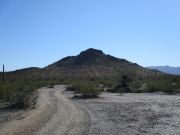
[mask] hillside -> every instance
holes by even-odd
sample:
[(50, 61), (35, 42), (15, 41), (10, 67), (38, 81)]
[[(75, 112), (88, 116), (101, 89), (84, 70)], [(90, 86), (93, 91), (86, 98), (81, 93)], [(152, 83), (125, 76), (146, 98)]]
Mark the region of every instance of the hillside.
[(149, 69), (143, 67), (135, 63), (133, 63), (127, 60), (114, 57), (110, 55), (103, 53), (103, 51), (95, 49), (90, 48), (90, 49), (84, 51), (79, 54), (80, 55), (74, 56), (69, 56), (58, 61), (46, 67), (42, 68), (28, 68), (15, 71), (6, 73), (6, 79), (11, 80), (27, 80), (25, 79), (32, 80), (37, 80), (35, 79), (46, 80), (52, 79), (61, 80), (77, 79), (90, 78), (104, 78), (102, 79), (109, 78), (107, 79), (113, 78), (117, 78), (118, 76), (127, 75), (131, 78), (138, 79), (143, 79), (152, 78), (150, 79), (161, 77), (166, 75), (164, 73)]
[(152, 67), (148, 67), (146, 68), (153, 69), (169, 74), (180, 75), (180, 67), (176, 67), (166, 66), (150, 66)]
[(142, 67), (135, 63), (130, 62), (124, 59), (117, 58), (110, 55), (108, 55), (104, 54), (101, 50), (97, 50), (91, 48), (87, 50), (80, 53), (79, 55), (75, 56), (71, 56), (64, 58), (63, 59), (52, 64), (44, 68), (47, 72), (48, 71), (49, 76), (54, 76), (75, 77), (75, 78), (82, 77), (113, 77), (121, 75), (128, 75), (134, 78), (148, 78), (155, 77), (163, 75), (163, 73), (147, 69)]
[(41, 78), (42, 76), (42, 69), (37, 67), (32, 67), (28, 68), (20, 69), (14, 71), (6, 72), (5, 75), (5, 79), (8, 80), (12, 81), (21, 80), (36, 80)]

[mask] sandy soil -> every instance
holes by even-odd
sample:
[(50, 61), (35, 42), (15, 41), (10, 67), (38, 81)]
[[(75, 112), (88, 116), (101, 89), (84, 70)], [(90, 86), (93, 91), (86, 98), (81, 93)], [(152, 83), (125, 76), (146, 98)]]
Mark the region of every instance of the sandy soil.
[[(180, 96), (176, 95), (145, 94), (123, 94), (123, 95), (108, 93), (103, 93), (99, 99), (89, 99), (85, 100), (72, 98), (74, 93), (65, 91), (65, 86), (57, 86), (53, 89), (44, 88), (40, 89), (40, 96), (37, 108), (31, 111), (19, 111), (7, 112), (9, 111), (0, 112), (0, 135), (180, 135)], [(7, 121), (2, 119), (5, 115), (9, 116)]]
[(92, 117), (93, 123), (92, 128), (93, 126), (92, 132), (93, 134), (110, 135), (180, 135), (180, 96), (171, 95), (149, 94), (123, 94), (123, 95), (108, 93), (103, 93), (100, 99), (78, 100), (78, 104), (87, 108)]
[(90, 115), (86, 112), (86, 110), (81, 109), (73, 104), (72, 105), (71, 101), (66, 98), (65, 98), (63, 94), (61, 94), (62, 92), (65, 88), (64, 86), (57, 86), (53, 89), (43, 88), (39, 90), (40, 92), (40, 96), (37, 108), (31, 111), (28, 111), (23, 113), (19, 113), (20, 117), (19, 119), (13, 119), (13, 118), (9, 121), (2, 124), (1, 122), (0, 131), (0, 135), (67, 135), (65, 134), (74, 135), (83, 135), (89, 132), (89, 128), (91, 125), (91, 119)]

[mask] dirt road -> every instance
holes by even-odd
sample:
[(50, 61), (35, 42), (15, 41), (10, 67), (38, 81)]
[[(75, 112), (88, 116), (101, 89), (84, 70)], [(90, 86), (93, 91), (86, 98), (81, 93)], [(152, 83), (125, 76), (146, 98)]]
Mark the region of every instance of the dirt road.
[(66, 98), (62, 93), (65, 88), (64, 86), (57, 86), (53, 89), (43, 88), (39, 90), (40, 94), (39, 93), (40, 96), (37, 108), (31, 111), (25, 113), (19, 118), (11, 121), (4, 125), (0, 127), (0, 135), (67, 135), (65, 134), (74, 135), (83, 135), (88, 134), (89, 131), (91, 126), (91, 118), (87, 111), (85, 109), (81, 108), (80, 108), (74, 104), (70, 103), (72, 102)]
[(145, 93), (139, 94), (134, 94), (132, 93), (128, 94), (108, 93), (104, 93), (97, 99), (75, 99), (72, 92), (64, 91), (65, 87), (63, 86), (57, 86), (53, 89), (43, 88), (38, 91), (40, 96), (37, 108), (31, 111), (23, 112), (22, 111), (13, 113), (12, 119), (7, 122), (8, 123), (1, 122), (2, 117), (7, 113), (0, 113), (0, 135), (180, 135), (180, 95), (149, 94)]

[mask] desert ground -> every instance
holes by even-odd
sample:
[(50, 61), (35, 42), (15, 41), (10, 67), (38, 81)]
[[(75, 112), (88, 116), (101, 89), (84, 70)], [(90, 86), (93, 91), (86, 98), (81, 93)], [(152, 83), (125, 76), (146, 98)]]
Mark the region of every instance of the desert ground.
[(141, 94), (135, 94), (131, 93), (127, 94), (111, 93), (102, 93), (98, 99), (83, 99), (75, 98), (73, 93), (65, 90), (65, 86), (61, 85), (52, 88), (41, 88), (39, 91), (39, 100), (36, 108), (32, 110), (19, 110), (3, 108), (1, 106), (0, 113), (0, 135), (180, 135), (180, 95), (167, 95), (160, 93), (155, 93), (149, 94), (145, 93)]

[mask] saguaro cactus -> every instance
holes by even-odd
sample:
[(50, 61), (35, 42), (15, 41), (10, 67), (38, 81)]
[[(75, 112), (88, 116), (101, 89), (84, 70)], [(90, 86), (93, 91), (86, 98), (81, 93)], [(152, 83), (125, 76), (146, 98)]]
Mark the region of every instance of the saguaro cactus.
[(5, 77), (4, 72), (5, 68), (4, 67), (4, 63), (3, 65), (3, 83), (5, 81)]

